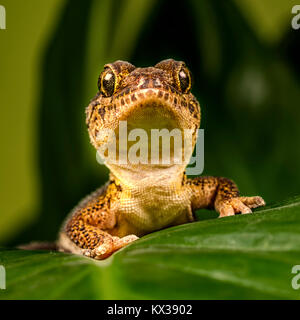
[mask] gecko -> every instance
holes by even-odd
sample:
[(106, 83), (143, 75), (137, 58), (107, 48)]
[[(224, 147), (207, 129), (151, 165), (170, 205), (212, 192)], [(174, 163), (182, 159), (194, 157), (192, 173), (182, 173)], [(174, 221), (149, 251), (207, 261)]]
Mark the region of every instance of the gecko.
[[(104, 164), (110, 169), (109, 182), (81, 201), (66, 218), (61, 228), (57, 243), (59, 250), (82, 255), (99, 260), (105, 259), (118, 250), (147, 234), (166, 228), (195, 221), (195, 213), (197, 209), (205, 208), (217, 211), (220, 218), (241, 214), (250, 214), (253, 208), (265, 205), (263, 198), (259, 196), (246, 197), (239, 194), (239, 190), (233, 181), (223, 177), (202, 176), (188, 178), (185, 172), (186, 163), (155, 164), (133, 163), (117, 163), (108, 161)], [(138, 68), (128, 62), (119, 60), (113, 63), (106, 64), (98, 79), (98, 92), (86, 109), (86, 122), (91, 143), (97, 150), (106, 143), (101, 132), (106, 129), (116, 131), (122, 121), (127, 121), (128, 128), (142, 128), (148, 132), (151, 128), (177, 128), (181, 130), (188, 129), (192, 131), (192, 144), (194, 148), (197, 138), (197, 131), (200, 126), (201, 111), (199, 102), (191, 92), (192, 86), (192, 75), (184, 62), (167, 59), (158, 63), (153, 67)]]

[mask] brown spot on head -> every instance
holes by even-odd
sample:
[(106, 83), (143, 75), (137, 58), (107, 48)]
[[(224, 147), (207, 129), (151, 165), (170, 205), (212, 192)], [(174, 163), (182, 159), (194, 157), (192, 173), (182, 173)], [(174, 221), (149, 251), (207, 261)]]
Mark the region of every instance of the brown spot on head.
[(194, 105), (190, 102), (188, 106), (190, 112), (192, 115), (195, 109)]
[(105, 114), (106, 110), (105, 107), (100, 107), (98, 110), (98, 112), (102, 119), (104, 119)]

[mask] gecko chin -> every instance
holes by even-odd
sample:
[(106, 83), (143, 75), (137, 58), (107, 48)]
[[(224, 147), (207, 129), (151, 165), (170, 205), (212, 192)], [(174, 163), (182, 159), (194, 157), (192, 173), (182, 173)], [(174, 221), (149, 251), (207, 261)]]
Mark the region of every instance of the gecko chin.
[[(127, 159), (126, 166), (134, 167), (138, 164), (139, 168), (143, 167), (143, 170), (158, 168), (168, 168), (172, 166), (183, 162), (183, 150), (185, 135), (184, 129), (193, 129), (187, 126), (188, 122), (179, 106), (165, 100), (162, 91), (152, 89), (139, 91), (136, 95), (140, 98), (126, 106), (116, 122), (117, 124), (115, 131), (117, 149), (117, 159), (122, 158)], [(121, 148), (126, 144), (126, 149)]]

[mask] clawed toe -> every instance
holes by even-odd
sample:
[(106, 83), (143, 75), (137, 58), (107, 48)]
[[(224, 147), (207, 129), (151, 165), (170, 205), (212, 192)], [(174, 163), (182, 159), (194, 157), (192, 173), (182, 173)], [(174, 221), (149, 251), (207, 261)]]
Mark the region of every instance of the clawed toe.
[(119, 249), (140, 238), (135, 235), (129, 235), (127, 236), (126, 236), (122, 238), (118, 238), (117, 236), (115, 242), (114, 240), (114, 245), (116, 249)]
[(240, 197), (240, 200), (246, 205), (251, 208), (255, 208), (266, 205), (265, 204), (265, 202), (262, 197), (258, 196), (253, 196), (255, 197)]
[(258, 196), (254, 196), (256, 197), (240, 197), (232, 198), (223, 202), (219, 204), (219, 210), (218, 210), (220, 214), (219, 217), (223, 217), (230, 216), (240, 213), (241, 214), (247, 214), (252, 213), (251, 207), (252, 208), (256, 208), (260, 206), (264, 206), (265, 205), (265, 201), (260, 197)]
[(115, 236), (110, 238), (107, 238), (106, 241), (94, 249), (90, 250), (91, 249), (86, 249), (83, 251), (83, 255), (99, 260), (101, 260), (105, 259), (111, 255), (116, 251), (136, 240), (140, 238), (134, 235), (129, 235), (121, 238)]

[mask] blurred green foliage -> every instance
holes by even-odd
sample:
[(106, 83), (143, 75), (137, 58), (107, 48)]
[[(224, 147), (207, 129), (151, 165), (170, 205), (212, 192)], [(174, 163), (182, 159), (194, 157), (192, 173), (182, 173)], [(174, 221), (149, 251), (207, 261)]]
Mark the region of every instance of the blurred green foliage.
[(8, 237), (12, 238), (27, 226), (36, 216), (39, 205), (39, 171), (37, 167), (38, 157), (37, 143), (38, 133), (36, 126), (37, 121), (38, 101), (42, 84), (40, 80), (41, 68), (41, 57), (43, 53), (59, 17), (65, 0), (26, 0), (1, 0), (0, 4), (5, 7), (7, 15), (7, 30), (0, 30), (0, 143), (1, 147), (0, 170), (0, 243), (5, 243)]
[(149, 66), (169, 57), (185, 61), (193, 73), (195, 82), (193, 91), (200, 101), (202, 109), (202, 120), (201, 127), (205, 129), (205, 174), (229, 177), (236, 181), (244, 195), (262, 195), (268, 202), (299, 193), (300, 175), (300, 149), (297, 142), (300, 137), (300, 117), (299, 66), (296, 53), (299, 48), (299, 33), (291, 29), (276, 42), (265, 41), (254, 31), (236, 1), (191, 0), (187, 1), (88, 0), (84, 1), (68, 1), (46, 52), (43, 66), (42, 93), (39, 105), (39, 168), (41, 183), (41, 206), (37, 221), (11, 242), (15, 243), (33, 240), (54, 240), (64, 217), (81, 198), (105, 182), (108, 171), (95, 162), (95, 152), (90, 145), (84, 122), (84, 109), (97, 90), (97, 78), (104, 64), (116, 59), (127, 60), (138, 66)]

